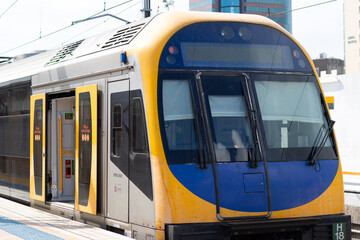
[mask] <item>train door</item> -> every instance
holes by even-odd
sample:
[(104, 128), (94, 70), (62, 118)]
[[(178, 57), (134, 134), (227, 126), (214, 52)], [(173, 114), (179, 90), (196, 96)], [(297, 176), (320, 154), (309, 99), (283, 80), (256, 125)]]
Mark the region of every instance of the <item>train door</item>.
[(45, 202), (45, 196), (47, 196), (46, 189), (46, 150), (46, 94), (40, 94), (31, 96), (30, 117), (30, 198), (34, 200)]
[(108, 138), (108, 188), (107, 195), (108, 217), (126, 222), (129, 221), (128, 207), (129, 199), (128, 193), (129, 187), (129, 134), (130, 130), (129, 125), (130, 106), (129, 101), (129, 80), (124, 80), (122, 81), (109, 83), (108, 87), (109, 91), (108, 96), (108, 127), (109, 131)]
[(75, 209), (84, 212), (96, 215), (97, 209), (97, 122), (98, 118), (97, 109), (97, 85), (90, 85), (92, 86), (87, 86), (76, 88), (75, 98), (76, 102), (75, 107), (76, 128), (75, 133), (76, 138), (75, 151)]
[(52, 174), (51, 183), (52, 201), (56, 201), (74, 203), (75, 193), (75, 98), (73, 95), (69, 97), (56, 98), (51, 100), (51, 120), (49, 120), (50, 124), (51, 134), (50, 133), (51, 138), (50, 142), (51, 146), (51, 170)]

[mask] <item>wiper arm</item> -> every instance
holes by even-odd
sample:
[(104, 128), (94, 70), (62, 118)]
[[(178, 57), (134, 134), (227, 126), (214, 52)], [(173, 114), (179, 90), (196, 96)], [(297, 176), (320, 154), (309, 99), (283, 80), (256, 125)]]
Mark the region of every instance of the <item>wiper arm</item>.
[[(256, 118), (256, 111), (254, 105), (254, 100), (253, 102), (254, 97), (251, 94), (252, 92), (250, 88), (250, 77), (246, 74), (241, 74), (244, 76), (245, 80), (242, 84), (242, 88), (245, 96), (245, 101), (247, 105), (250, 121), (252, 132), (252, 136), (254, 141), (254, 145), (256, 145), (257, 144), (260, 151), (261, 151), (260, 143), (258, 133)], [(256, 147), (254, 146), (254, 149), (249, 149), (250, 161), (250, 166), (251, 168), (255, 168), (257, 167), (256, 154)]]
[[(195, 111), (194, 116), (195, 114), (195, 126), (196, 134), (198, 142), (199, 154), (199, 168), (202, 169), (207, 169), (207, 157), (208, 155), (204, 153), (204, 144), (202, 140), (200, 126), (201, 124), (204, 128), (204, 123), (200, 124), (200, 120), (204, 119), (204, 114), (201, 107), (199, 108), (197, 107), (195, 103), (195, 99), (193, 99), (193, 107)], [(197, 83), (195, 89), (197, 96), (201, 96), (201, 90)], [(198, 72), (196, 75), (196, 82), (198, 78), (199, 79), (202, 73)], [(204, 129), (203, 129), (202, 133), (205, 133)], [(192, 86), (190, 83), (190, 87), (192, 88)]]
[(251, 123), (252, 134), (254, 141), (254, 146), (253, 148), (249, 148), (250, 162), (250, 166), (251, 168), (255, 168), (257, 167), (256, 154), (256, 148), (255, 144), (259, 143), (257, 132), (256, 119), (255, 114), (255, 110), (251, 109), (249, 109), (249, 115)]
[[(314, 166), (316, 163), (318, 157), (325, 144), (329, 137), (333, 129), (335, 122), (336, 121), (330, 120), (330, 122), (328, 126), (328, 128), (327, 129), (324, 123), (319, 130), (314, 142), (314, 144), (312, 148), (308, 158), (309, 162), (308, 165), (310, 166)], [(323, 136), (321, 138), (321, 136), (324, 130), (325, 131)]]

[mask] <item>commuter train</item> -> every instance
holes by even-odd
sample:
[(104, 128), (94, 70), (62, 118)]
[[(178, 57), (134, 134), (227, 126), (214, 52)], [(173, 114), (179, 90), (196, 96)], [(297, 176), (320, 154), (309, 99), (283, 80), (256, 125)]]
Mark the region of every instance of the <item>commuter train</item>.
[(294, 38), (280, 26), (267, 18), (255, 15), (188, 12), (170, 12), (122, 26), (118, 29), (27, 58), (0, 66), (0, 159), (1, 195), (26, 202), (32, 206), (70, 218), (99, 226), (138, 239), (228, 239), (350, 239), (350, 216), (344, 214), (344, 198), (342, 172), (333, 126), (314, 66), (309, 56)]

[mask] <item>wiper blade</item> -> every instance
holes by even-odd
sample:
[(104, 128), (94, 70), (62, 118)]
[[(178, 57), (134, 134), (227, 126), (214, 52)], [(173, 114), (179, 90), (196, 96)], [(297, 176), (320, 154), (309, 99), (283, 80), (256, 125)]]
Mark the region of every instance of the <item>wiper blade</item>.
[(242, 74), (245, 79), (246, 80), (241, 82), (243, 91), (245, 97), (245, 101), (247, 106), (250, 122), (252, 131), (252, 135), (254, 143), (254, 149), (250, 149), (248, 150), (250, 158), (250, 167), (253, 168), (257, 168), (256, 151), (256, 145), (258, 145), (259, 150), (261, 150), (260, 146), (260, 142), (259, 138), (258, 133), (256, 118), (257, 113), (254, 104), (254, 96), (251, 95), (252, 91), (250, 88), (250, 77), (246, 74), (242, 73), (244, 74)]
[[(200, 108), (197, 107), (194, 101), (194, 97), (193, 95), (193, 100), (192, 102), (194, 110), (195, 122), (195, 131), (198, 142), (199, 156), (199, 168), (202, 169), (207, 169), (207, 154), (204, 153), (204, 144), (202, 140), (202, 136), (200, 128), (200, 120), (205, 118), (203, 116), (204, 114), (200, 106)], [(197, 83), (195, 89), (197, 96), (200, 96), (201, 92), (200, 88), (199, 87)], [(202, 73), (200, 72), (199, 71), (196, 75), (196, 79), (200, 78), (200, 77)], [(190, 85), (191, 89), (192, 87), (191, 83)], [(204, 123), (201, 125), (204, 126)], [(192, 93), (194, 90), (192, 89)], [(205, 132), (204, 129), (203, 132)]]
[[(314, 144), (308, 157), (309, 161), (308, 165), (310, 166), (314, 166), (316, 163), (318, 157), (325, 144), (329, 137), (333, 129), (333, 127), (335, 123), (335, 121), (331, 120), (327, 128), (326, 128), (325, 124), (322, 125), (315, 139)], [(322, 133), (324, 132), (324, 134), (322, 137)]]

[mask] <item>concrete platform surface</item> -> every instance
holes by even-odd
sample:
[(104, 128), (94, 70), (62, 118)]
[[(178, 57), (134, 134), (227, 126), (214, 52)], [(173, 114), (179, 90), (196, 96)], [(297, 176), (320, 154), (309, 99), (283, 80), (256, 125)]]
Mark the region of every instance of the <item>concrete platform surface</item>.
[(103, 240), (119, 239), (126, 240), (132, 239), (127, 237), (89, 225), (74, 221), (30, 207), (2, 198), (0, 198), (0, 240), (17, 240), (21, 239), (28, 240), (84, 240), (90, 239)]

